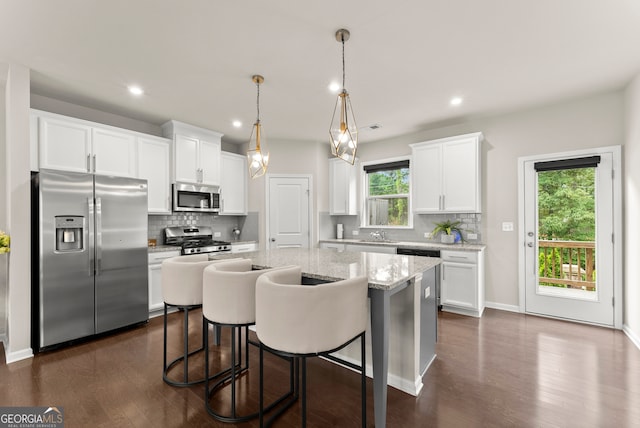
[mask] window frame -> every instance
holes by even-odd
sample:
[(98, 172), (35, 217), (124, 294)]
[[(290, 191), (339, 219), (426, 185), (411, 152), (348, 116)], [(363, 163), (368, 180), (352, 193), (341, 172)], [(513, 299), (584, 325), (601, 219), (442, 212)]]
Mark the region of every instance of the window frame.
[[(410, 155), (405, 156), (388, 158), (372, 161), (360, 162), (360, 182), (362, 183), (360, 195), (361, 204), (361, 209), (360, 228), (375, 229), (413, 229), (412, 191), (412, 159)], [(406, 196), (408, 203), (408, 224), (405, 226), (381, 225), (368, 225), (369, 216), (368, 207), (368, 201), (370, 197), (368, 193), (369, 187), (368, 174), (365, 170), (365, 166), (377, 165), (396, 162), (409, 161), (409, 188)], [(403, 197), (406, 195), (402, 193), (400, 194), (391, 194), (383, 196), (396, 197)]]

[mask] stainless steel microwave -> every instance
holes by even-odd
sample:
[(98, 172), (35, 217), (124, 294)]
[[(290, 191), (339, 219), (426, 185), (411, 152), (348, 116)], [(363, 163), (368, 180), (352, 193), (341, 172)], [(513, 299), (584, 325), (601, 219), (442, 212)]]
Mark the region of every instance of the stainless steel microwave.
[(184, 183), (175, 183), (173, 186), (173, 211), (209, 212), (214, 213), (219, 212), (220, 204), (220, 200), (219, 187)]

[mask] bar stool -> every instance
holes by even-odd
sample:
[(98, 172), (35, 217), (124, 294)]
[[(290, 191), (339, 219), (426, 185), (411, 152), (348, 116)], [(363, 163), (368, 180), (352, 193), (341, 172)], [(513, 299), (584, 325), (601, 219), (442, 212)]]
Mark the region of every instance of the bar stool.
[[(302, 426), (306, 427), (306, 357), (321, 356), (341, 363), (361, 373), (362, 427), (366, 427), (366, 387), (365, 332), (367, 324), (367, 302), (368, 280), (363, 276), (340, 281), (310, 286), (301, 285), (299, 280), (293, 281), (279, 270), (259, 276), (256, 286), (256, 330), (260, 345), (260, 427), (264, 426), (263, 395), (263, 351), (267, 350), (280, 355), (299, 358), (302, 366)], [(330, 354), (343, 348), (358, 338), (361, 342), (361, 366), (340, 359)], [(268, 421), (269, 425), (274, 418)]]
[[(182, 387), (189, 386), (203, 382), (204, 378), (189, 381), (188, 361), (190, 357), (204, 349), (204, 341), (207, 331), (203, 327), (203, 338), (202, 345), (197, 349), (189, 351), (188, 330), (188, 323), (189, 311), (202, 307), (202, 280), (203, 270), (211, 264), (218, 263), (222, 261), (209, 261), (208, 255), (204, 254), (188, 255), (175, 257), (164, 260), (161, 267), (162, 285), (162, 291), (164, 306), (163, 381), (170, 385)], [(184, 351), (182, 355), (167, 364), (167, 316), (169, 307), (175, 307), (184, 311), (184, 318), (183, 341)], [(183, 362), (184, 372), (182, 381), (170, 379), (168, 375), (169, 371), (181, 362)]]
[[(249, 368), (249, 337), (248, 326), (255, 324), (255, 293), (256, 281), (259, 276), (279, 269), (252, 270), (252, 261), (248, 259), (238, 259), (205, 267), (203, 274), (203, 317), (205, 325), (212, 324), (217, 327), (231, 327), (231, 358), (230, 367), (212, 375), (210, 373), (208, 336), (205, 336), (205, 405), (208, 413), (216, 419), (224, 422), (239, 423), (258, 417), (259, 412), (243, 415), (239, 415), (236, 408), (236, 379)], [(210, 400), (213, 395), (220, 392), (228, 381), (231, 391), (230, 406), (230, 414), (224, 415), (213, 409), (210, 404)], [(242, 329), (245, 333), (245, 356), (244, 367), (242, 363)], [(291, 369), (290, 390), (277, 403), (293, 393), (293, 370)], [(210, 379), (227, 374), (210, 388)], [(299, 278), (300, 274), (300, 267), (294, 267)], [(239, 350), (236, 356), (236, 344)]]

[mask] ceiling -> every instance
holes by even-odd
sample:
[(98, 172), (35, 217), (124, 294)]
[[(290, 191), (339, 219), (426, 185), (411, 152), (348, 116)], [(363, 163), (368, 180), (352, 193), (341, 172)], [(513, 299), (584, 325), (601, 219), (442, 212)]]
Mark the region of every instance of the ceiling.
[[(260, 115), (268, 139), (303, 141), (326, 141), (336, 96), (328, 90), (329, 83), (341, 79), (341, 47), (334, 35), (337, 29), (348, 28), (352, 38), (345, 44), (346, 82), (363, 143), (407, 134), (465, 118), (500, 113), (592, 93), (621, 88), (640, 71), (640, 2), (633, 0), (400, 0), (367, 0), (306, 2), (297, 0), (190, 0), (186, 1), (164, 0), (0, 0), (0, 62), (17, 63), (30, 67), (33, 93), (156, 124), (173, 119), (222, 132), (226, 142), (247, 142), (256, 116), (256, 88), (250, 76), (261, 73), (265, 78), (260, 97)], [(143, 96), (132, 97), (126, 89), (136, 83), (145, 89)], [(453, 96), (463, 97), (463, 103), (455, 108), (448, 103)], [(243, 128), (235, 129), (231, 121), (242, 120)], [(367, 129), (376, 123), (382, 126), (376, 130)]]

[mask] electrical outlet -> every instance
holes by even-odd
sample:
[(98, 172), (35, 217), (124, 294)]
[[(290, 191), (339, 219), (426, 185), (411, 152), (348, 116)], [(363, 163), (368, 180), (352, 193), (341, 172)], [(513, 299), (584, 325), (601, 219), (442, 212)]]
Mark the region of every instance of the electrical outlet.
[(502, 225), (502, 231), (504, 231), (509, 232), (514, 230), (514, 226), (512, 222), (503, 222)]
[(221, 232), (214, 232), (213, 236), (216, 237), (221, 237)]
[(427, 299), (430, 295), (430, 287), (427, 287), (424, 292), (425, 294), (424, 298)]
[(467, 235), (467, 239), (470, 240), (477, 240), (478, 237), (476, 233), (468, 233)]
[(357, 230), (353, 230), (352, 233), (353, 236), (357, 236), (359, 235), (359, 231)]
[(424, 238), (429, 239), (431, 239), (432, 235), (430, 232), (425, 232), (424, 234)]

